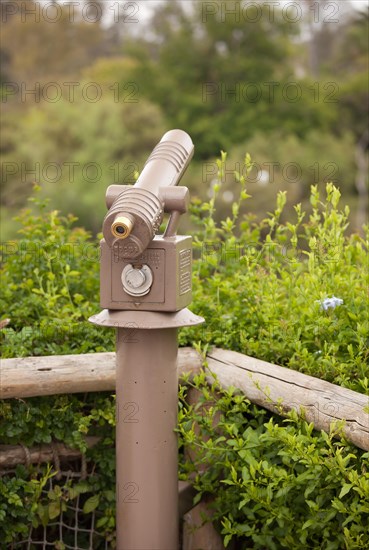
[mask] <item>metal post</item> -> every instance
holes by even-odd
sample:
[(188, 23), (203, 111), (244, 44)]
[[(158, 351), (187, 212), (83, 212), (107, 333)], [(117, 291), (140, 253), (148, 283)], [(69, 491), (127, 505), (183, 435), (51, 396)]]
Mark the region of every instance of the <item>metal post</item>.
[(117, 330), (117, 371), (116, 375), (117, 419), (116, 435), (117, 449), (117, 538), (119, 550), (176, 550), (178, 545), (178, 450), (175, 429), (177, 423), (178, 391), (177, 368), (177, 329), (136, 330), (122, 328)]

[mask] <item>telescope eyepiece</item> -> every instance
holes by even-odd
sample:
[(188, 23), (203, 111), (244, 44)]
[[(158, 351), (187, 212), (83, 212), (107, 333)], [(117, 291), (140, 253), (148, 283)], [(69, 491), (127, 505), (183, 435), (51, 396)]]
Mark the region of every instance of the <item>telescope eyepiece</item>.
[(133, 228), (134, 222), (132, 218), (127, 215), (118, 215), (114, 220), (111, 226), (111, 230), (112, 234), (115, 238), (122, 239), (128, 238)]

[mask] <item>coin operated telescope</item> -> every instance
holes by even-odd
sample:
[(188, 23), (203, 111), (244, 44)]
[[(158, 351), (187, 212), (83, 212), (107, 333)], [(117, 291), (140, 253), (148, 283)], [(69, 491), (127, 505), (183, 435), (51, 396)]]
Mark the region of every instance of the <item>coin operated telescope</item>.
[[(117, 485), (117, 549), (122, 550), (177, 550), (178, 544), (178, 451), (176, 434), (178, 399), (177, 353), (177, 328), (199, 324), (205, 321), (186, 309), (192, 298), (191, 286), (192, 250), (191, 237), (176, 235), (181, 215), (187, 212), (189, 203), (189, 190), (178, 185), (193, 155), (194, 147), (188, 134), (181, 130), (171, 130), (164, 135), (149, 157), (135, 185), (110, 185), (106, 193), (107, 213), (103, 222), (103, 238), (101, 242), (100, 273), (100, 303), (104, 310), (88, 319), (94, 324), (117, 328), (116, 380), (117, 420), (116, 437)], [(165, 213), (170, 215), (163, 234), (158, 235)]]

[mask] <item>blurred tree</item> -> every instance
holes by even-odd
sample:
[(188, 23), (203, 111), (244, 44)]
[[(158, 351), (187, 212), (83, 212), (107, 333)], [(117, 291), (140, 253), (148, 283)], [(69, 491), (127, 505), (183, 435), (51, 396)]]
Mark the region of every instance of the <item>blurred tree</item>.
[[(275, 149), (275, 138), (290, 154), (306, 144), (308, 158), (321, 164), (329, 134), (337, 141), (328, 149), (333, 163), (346, 147), (347, 167), (354, 157), (352, 143), (356, 143), (357, 174), (356, 187), (365, 209), (367, 197), (368, 138), (366, 133), (368, 93), (367, 78), (368, 43), (368, 15), (358, 15), (349, 2), (338, 4), (341, 15), (345, 9), (348, 15), (336, 24), (330, 25), (332, 4), (327, 0), (300, 0), (304, 15), (303, 21), (289, 22), (282, 4), (273, 6), (272, 17), (270, 2), (220, 1), (162, 2), (147, 20), (128, 2), (115, 2), (112, 10), (103, 2), (37, 2), (33, 0), (4, 0), (0, 7), (5, 23), (1, 38), (2, 81), (22, 84), (31, 92), (40, 81), (40, 103), (32, 110), (32, 93), (23, 103), (4, 100), (2, 107), (5, 112), (1, 150), (5, 162), (18, 164), (23, 161), (32, 168), (36, 162), (100, 162), (107, 171), (112, 163), (141, 159), (141, 145), (147, 144), (146, 153), (164, 129), (163, 112), (166, 127), (182, 127), (190, 133), (196, 145), (196, 158), (203, 160), (214, 157), (221, 149), (230, 151), (238, 145), (249, 143), (258, 149), (261, 138), (265, 141), (265, 147)], [(77, 82), (76, 98), (68, 104), (68, 94), (55, 103), (43, 101), (42, 87), (50, 83)], [(16, 196), (19, 206), (32, 178), (7, 173), (4, 198), (8, 206)], [(102, 99), (93, 104), (81, 96), (81, 87), (88, 82), (95, 82), (102, 89)], [(66, 205), (74, 201), (89, 224), (90, 220), (74, 193), (73, 186), (66, 186), (57, 198)], [(91, 204), (96, 200), (87, 191), (87, 183), (77, 179), (76, 189), (83, 189), (83, 197)], [(346, 193), (353, 193), (353, 175), (343, 183)], [(306, 180), (302, 178), (295, 195), (303, 197)], [(154, 117), (148, 124), (146, 141), (144, 117)], [(54, 184), (48, 187), (56, 197), (58, 185)], [(127, 146), (131, 138), (135, 144), (134, 150)], [(322, 139), (320, 147), (316, 147), (318, 135)], [(264, 136), (253, 142), (253, 135)], [(116, 174), (107, 175), (117, 182)], [(334, 87), (323, 88), (328, 82)], [(39, 11), (48, 6), (45, 14)]]
[(331, 130), (340, 136), (344, 136), (348, 131), (352, 133), (356, 142), (354, 158), (356, 162), (356, 175), (354, 179), (356, 184), (356, 191), (359, 196), (356, 227), (361, 227), (366, 220), (369, 201), (368, 190), (369, 146), (368, 123), (369, 97), (368, 67), (369, 57), (369, 15), (366, 9), (362, 10), (354, 9), (351, 2), (332, 3), (327, 0), (301, 0), (304, 16), (302, 31), (307, 36), (304, 40), (308, 54), (308, 60), (303, 56), (299, 58), (300, 65), (303, 69), (308, 67), (307, 73), (316, 78), (323, 77), (331, 82), (337, 91), (335, 95), (337, 101), (336, 110), (339, 116), (331, 120)]
[(356, 189), (359, 196), (357, 219), (357, 224), (360, 228), (367, 221), (369, 201), (368, 179), (369, 157), (369, 134), (368, 125), (369, 103), (369, 84), (368, 79), (369, 57), (369, 15), (366, 11), (352, 16), (350, 21), (346, 24), (344, 33), (338, 47), (336, 56), (333, 60), (336, 73), (342, 80), (340, 96), (340, 110), (341, 114), (339, 126), (337, 130), (340, 134), (350, 128), (354, 133), (356, 140), (355, 156), (356, 160), (356, 175), (355, 179)]
[(69, 4), (55, 3), (44, 4), (30, 0), (11, 2), (18, 8), (12, 17), (8, 17), (2, 33), (2, 49), (9, 60), (7, 71), (7, 77), (14, 82), (23, 83), (31, 89), (35, 82), (51, 81), (59, 77), (76, 76), (82, 67), (86, 66), (97, 56), (105, 53), (104, 30), (99, 21), (93, 22), (93, 17), (87, 18), (88, 11), (82, 13), (80, 3), (73, 2)]
[(368, 80), (367, 76), (369, 57), (369, 15), (367, 11), (358, 11), (353, 9), (351, 2), (335, 4), (326, 0), (301, 0), (304, 11), (304, 18), (302, 26), (303, 34), (308, 27), (307, 37), (303, 41), (309, 53), (309, 61), (300, 58), (301, 67), (308, 65), (311, 76), (316, 77), (320, 76), (330, 80), (337, 88), (337, 107), (340, 113), (332, 127), (339, 132), (352, 131), (359, 140), (367, 128), (368, 120)]
[(303, 18), (301, 24), (301, 32), (307, 53), (306, 66), (308, 74), (315, 79), (319, 78), (322, 74), (326, 65), (329, 65), (337, 38), (340, 33), (340, 28), (343, 24), (342, 12), (346, 12), (345, 4), (351, 4), (350, 1), (346, 3), (335, 4), (327, 0), (300, 0)]
[(302, 136), (312, 127), (327, 129), (336, 118), (336, 110), (331, 104), (315, 101), (313, 93), (309, 90), (310, 82), (302, 82), (297, 92), (300, 96), (297, 101), (290, 101), (287, 91), (297, 93), (292, 88), (296, 83), (292, 59), (295, 49), (292, 39), (299, 31), (299, 26), (288, 21), (280, 8), (275, 8), (272, 18), (267, 4), (253, 2), (248, 5), (241, 1), (223, 2), (194, 2), (190, 5), (177, 1), (164, 3), (157, 9), (150, 22), (150, 33), (144, 41), (133, 41), (125, 46), (125, 52), (139, 60), (141, 64), (134, 73), (142, 94), (161, 106), (170, 124), (186, 127), (198, 144), (197, 153), (201, 158), (206, 158), (221, 148), (228, 149), (232, 144), (242, 142), (257, 130), (270, 131), (287, 125), (286, 132), (293, 131)]
[(341, 90), (341, 106), (344, 110), (343, 116), (343, 120), (341, 119), (340, 127), (351, 127), (359, 140), (367, 129), (368, 121), (369, 94), (368, 91), (369, 85), (368, 80), (369, 56), (369, 13), (362, 12), (353, 14), (343, 28), (339, 39), (337, 43), (336, 51), (331, 61), (331, 71), (340, 82)]
[[(5, 47), (3, 40), (2, 34), (0, 32), (0, 87), (8, 78), (9, 64), (10, 58), (9, 54)], [(17, 11), (18, 5), (16, 2), (4, 0), (0, 4), (0, 15), (1, 25), (4, 26), (8, 23)]]
[[(136, 70), (141, 68), (140, 63), (138, 60), (128, 56), (120, 55), (121, 56), (103, 57), (99, 57), (94, 63), (83, 69), (82, 74), (84, 80), (95, 82), (109, 90), (111, 95), (115, 95), (117, 100), (119, 97), (119, 93), (121, 90), (121, 101), (123, 98), (123, 90), (118, 85), (118, 83), (122, 84), (133, 83)], [(131, 102), (137, 102), (139, 94), (139, 89), (136, 89), (136, 97), (131, 96)], [(122, 79), (122, 75), (124, 75), (124, 82)], [(127, 96), (130, 94), (127, 91)], [(134, 99), (137, 101), (132, 101)]]
[(165, 129), (159, 109), (143, 100), (139, 105), (117, 102), (111, 97), (106, 96), (96, 103), (88, 103), (81, 99), (72, 103), (62, 99), (56, 103), (42, 103), (29, 109), (17, 118), (7, 116), (7, 139), (12, 143), (9, 152), (3, 155), (3, 177), (2, 187), (3, 205), (13, 209), (21, 206), (35, 181), (43, 186), (45, 194), (52, 199), (52, 206), (65, 213), (74, 212), (88, 229), (99, 231), (105, 211), (105, 190), (110, 183), (133, 183), (134, 172), (141, 170), (144, 161)]

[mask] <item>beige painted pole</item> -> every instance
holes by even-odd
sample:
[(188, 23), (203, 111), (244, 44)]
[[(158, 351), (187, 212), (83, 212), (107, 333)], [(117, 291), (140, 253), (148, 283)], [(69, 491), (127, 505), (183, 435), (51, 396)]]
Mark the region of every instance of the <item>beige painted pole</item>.
[(178, 450), (175, 430), (177, 423), (178, 391), (177, 360), (177, 328), (148, 329), (117, 328), (116, 396), (117, 402), (116, 452), (117, 460), (117, 550), (178, 550)]

